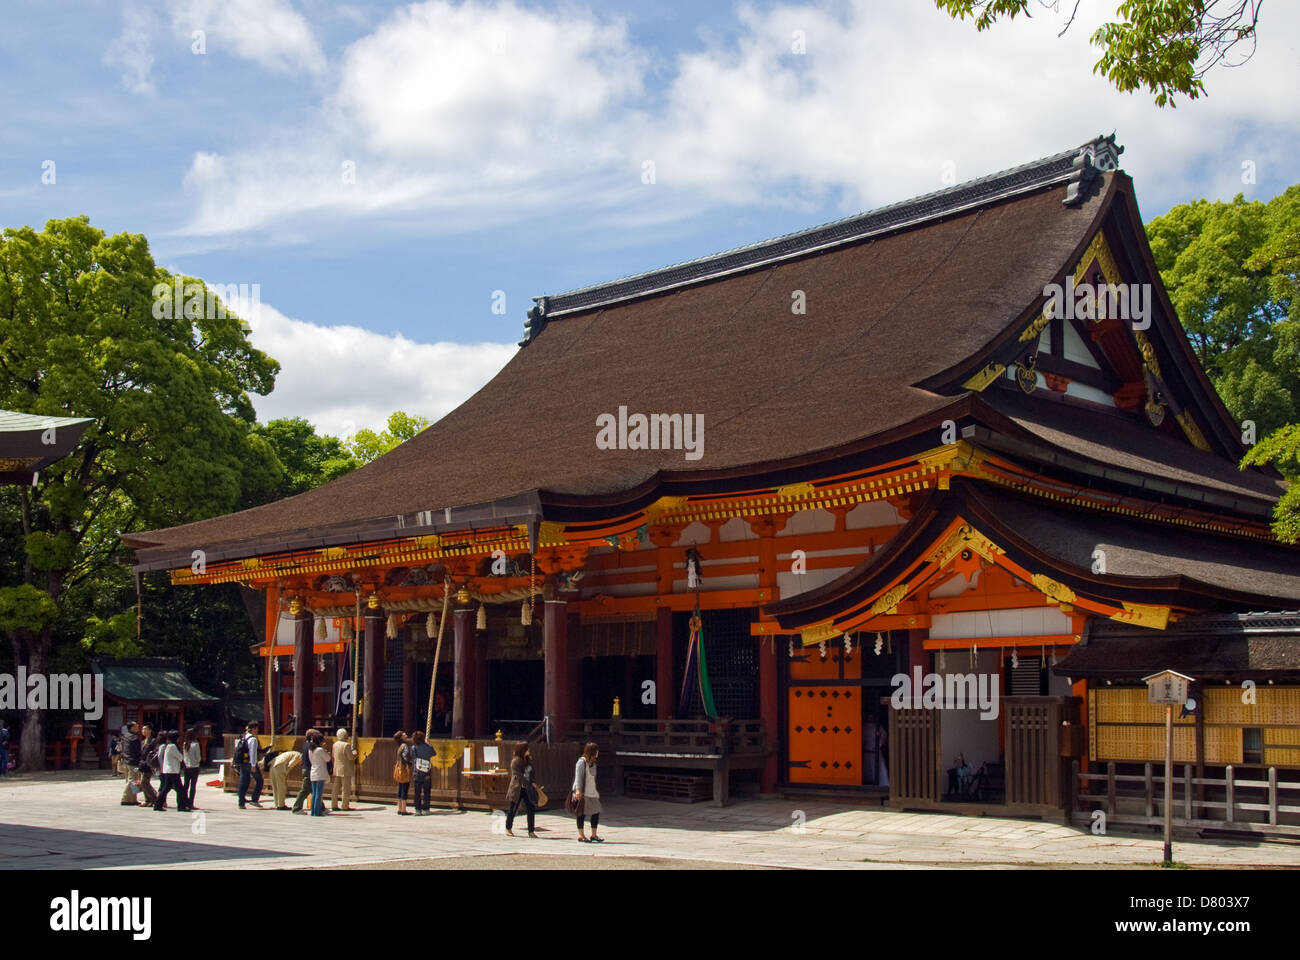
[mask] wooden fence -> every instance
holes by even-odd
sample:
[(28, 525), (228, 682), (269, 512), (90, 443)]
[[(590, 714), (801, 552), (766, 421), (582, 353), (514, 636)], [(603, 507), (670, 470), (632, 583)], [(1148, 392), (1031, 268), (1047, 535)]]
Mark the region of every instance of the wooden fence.
[[(431, 801), (432, 805), (458, 808), (490, 809), (503, 807), (503, 789), (498, 778), (462, 776), (465, 771), (497, 767), (507, 770), (517, 741), (477, 739), (429, 739), (429, 743), (435, 750), (432, 773)], [(354, 743), (360, 755), (354, 792), (357, 799), (370, 802), (396, 803), (397, 786), (392, 776), (398, 748), (391, 737), (381, 738), (360, 737)], [(263, 749), (301, 751), (302, 736), (260, 737)], [(224, 790), (231, 793), (237, 786), (237, 777), (228, 763), (225, 768)], [(296, 770), (289, 777), (290, 790), (295, 796), (301, 784), (301, 772)], [(224, 736), (225, 757), (232, 757), (236, 736), (228, 734)], [(270, 774), (264, 770), (265, 784), (263, 794), (269, 797), (271, 792)], [(552, 792), (546, 784), (554, 803), (563, 803), (563, 795)], [(495, 748), (498, 760), (494, 764), (485, 758)], [(335, 738), (326, 738), (325, 748), (330, 751)], [(570, 765), (569, 780), (564, 785), (567, 790), (573, 771)], [(328, 781), (325, 789), (328, 797), (330, 786)], [(468, 750), (470, 766), (465, 765)], [(535, 758), (540, 747), (534, 745)]]
[[(1276, 767), (1267, 768), (1265, 779), (1239, 779), (1232, 765), (1225, 766), (1224, 777), (1194, 777), (1191, 764), (1183, 764), (1180, 777), (1176, 771), (1173, 786), (1173, 823), (1177, 826), (1251, 833), (1300, 836), (1300, 804), (1282, 802), (1284, 793), (1300, 797), (1300, 782), (1279, 782)], [(1077, 760), (1072, 765), (1073, 796), (1070, 811), (1090, 818), (1094, 809), (1104, 811), (1107, 824), (1163, 826), (1164, 783), (1163, 764), (1144, 763), (1142, 774), (1118, 774), (1115, 761), (1107, 762), (1105, 773), (1083, 773)], [(1209, 816), (1210, 810), (1222, 812), (1220, 816)]]
[(658, 778), (669, 788), (673, 777), (685, 784), (702, 776), (712, 776), (712, 800), (718, 806), (724, 805), (730, 797), (730, 775), (733, 770), (760, 770), (775, 747), (767, 741), (765, 728), (761, 720), (630, 720), (613, 719), (576, 719), (565, 733), (578, 747), (587, 742), (597, 742), (605, 761), (613, 760), (613, 775), (608, 787), (614, 793), (623, 792), (627, 772), (650, 768), (663, 771), (675, 771)]

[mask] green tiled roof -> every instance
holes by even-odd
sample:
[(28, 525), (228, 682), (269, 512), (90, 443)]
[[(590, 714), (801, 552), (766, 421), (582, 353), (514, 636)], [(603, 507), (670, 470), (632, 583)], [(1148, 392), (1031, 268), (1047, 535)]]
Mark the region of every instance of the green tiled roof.
[(204, 693), (189, 681), (180, 660), (159, 658), (131, 658), (97, 664), (95, 668), (103, 671), (105, 692), (114, 697), (128, 701), (215, 702), (217, 698)]

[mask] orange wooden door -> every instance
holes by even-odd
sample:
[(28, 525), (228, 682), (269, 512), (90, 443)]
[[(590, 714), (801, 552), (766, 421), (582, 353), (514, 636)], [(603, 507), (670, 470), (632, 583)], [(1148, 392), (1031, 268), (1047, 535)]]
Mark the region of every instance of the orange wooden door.
[(813, 686), (792, 685), (788, 691), (788, 781), (793, 783), (862, 784), (861, 689), (854, 686), (828, 684)]

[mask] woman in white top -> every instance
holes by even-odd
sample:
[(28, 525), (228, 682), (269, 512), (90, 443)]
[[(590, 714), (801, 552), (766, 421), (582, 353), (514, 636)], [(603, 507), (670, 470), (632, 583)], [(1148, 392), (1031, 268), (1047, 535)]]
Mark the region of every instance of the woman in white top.
[(196, 737), (194, 728), (188, 728), (183, 735), (181, 748), (182, 756), (182, 785), (189, 809), (193, 810), (197, 784), (202, 762), (201, 746)]
[[(596, 763), (599, 753), (597, 745), (590, 741), (584, 748), (583, 755), (578, 759), (575, 769), (575, 778), (572, 790), (578, 803), (577, 823), (580, 842), (603, 842), (603, 838), (597, 834), (599, 818), (602, 809), (596, 782)], [(589, 841), (584, 832), (584, 821), (588, 816), (591, 820), (591, 836)]]
[(159, 761), (161, 768), (162, 779), (154, 806), (155, 811), (165, 810), (165, 802), (169, 791), (175, 789), (178, 811), (185, 812), (189, 811), (189, 804), (181, 783), (182, 755), (177, 743), (179, 736), (178, 731), (172, 730), (160, 735), (164, 742), (159, 749)]
[(324, 738), (317, 732), (315, 737), (311, 741), (309, 756), (311, 763), (310, 775), (311, 781), (311, 816), (325, 816), (326, 812), (323, 805), (323, 786), (330, 776), (329, 772), (330, 756), (323, 746)]

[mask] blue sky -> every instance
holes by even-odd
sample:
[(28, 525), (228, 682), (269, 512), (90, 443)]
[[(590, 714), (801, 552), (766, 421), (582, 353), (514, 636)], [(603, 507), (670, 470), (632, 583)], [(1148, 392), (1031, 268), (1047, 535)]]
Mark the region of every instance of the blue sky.
[[(263, 416), (303, 415), (336, 434), (377, 423), (393, 408), (439, 417), (489, 378), (512, 353), (531, 297), (641, 271), (802, 228), (1046, 155), (1116, 130), (1147, 218), (1196, 196), (1268, 198), (1299, 179), (1300, 5), (1265, 5), (1259, 49), (1250, 64), (1209, 74), (1209, 98), (1159, 111), (1145, 94), (1120, 95), (1092, 73), (1087, 34), (1116, 5), (1084, 0), (1076, 26), (1058, 40), (1062, 16), (1048, 9), (980, 35), (927, 2), (733, 3), (326, 3), (315, 0), (8, 0), (0, 17), (0, 83), (4, 106), (0, 154), (0, 227), (84, 213), (102, 230), (144, 233), (161, 265), (217, 283), (259, 284), (252, 339), (284, 365), (277, 391), (257, 404)], [(41, 183), (45, 160), (55, 161), (55, 183)], [(1242, 164), (1254, 164), (1256, 183), (1242, 183)], [(492, 310), (497, 290), (505, 292), (505, 315)]]

